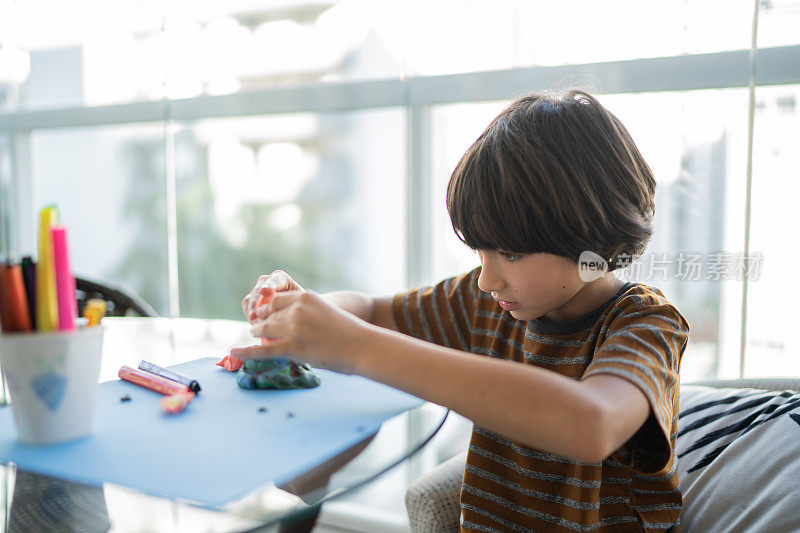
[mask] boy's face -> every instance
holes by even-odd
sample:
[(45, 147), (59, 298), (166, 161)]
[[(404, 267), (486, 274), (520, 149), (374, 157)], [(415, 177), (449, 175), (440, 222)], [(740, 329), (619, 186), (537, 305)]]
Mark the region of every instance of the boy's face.
[(592, 282), (584, 282), (579, 275), (578, 264), (564, 257), (544, 253), (530, 254), (513, 254), (502, 252), (480, 250), (479, 254), (482, 267), (478, 282), (479, 289), (490, 294), (496, 301), (516, 319), (525, 321), (543, 318), (550, 320), (568, 320), (590, 312), (613, 295), (622, 283), (610, 273)]

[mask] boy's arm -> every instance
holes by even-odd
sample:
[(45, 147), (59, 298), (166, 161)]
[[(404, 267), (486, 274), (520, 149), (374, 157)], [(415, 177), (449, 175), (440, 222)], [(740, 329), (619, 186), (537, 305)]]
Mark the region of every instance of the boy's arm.
[(446, 406), (471, 420), (477, 425), (533, 448), (584, 462), (602, 461), (629, 440), (646, 421), (651, 410), (646, 396), (637, 386), (625, 379), (607, 374), (594, 376), (578, 381), (532, 365), (474, 355), (439, 346), (389, 331), (372, 329), (359, 344), (358, 354), (354, 359), (354, 373), (382, 382), (432, 402)]
[(269, 317), (253, 326), (253, 335), (277, 339), (264, 345), (232, 350), (232, 355), (242, 358), (275, 357), (289, 354), (321, 368), (362, 375), (408, 392), (428, 401), (446, 406), (472, 420), (475, 424), (531, 447), (580, 461), (593, 462), (604, 459), (629, 439), (643, 425), (649, 413), (649, 405), (645, 396), (636, 386), (622, 378), (604, 374), (577, 381), (538, 367), (476, 355), (429, 343), (386, 329), (373, 326), (340, 309), (336, 303), (312, 294), (296, 291), (289, 293), (277, 293), (268, 307)]
[[(607, 371), (577, 381), (538, 367), (476, 355), (419, 340), (396, 332), (392, 306), (395, 298), (373, 298), (348, 291), (319, 296), (298, 291), (276, 294), (261, 320), (253, 325), (253, 335), (279, 339), (262, 346), (238, 350), (242, 357), (272, 357), (290, 354), (317, 367), (364, 375), (433, 402), (444, 405), (472, 420), (478, 425), (531, 447), (581, 461), (594, 462), (605, 458), (625, 444), (644, 424), (651, 412), (651, 405), (642, 384)], [(446, 281), (429, 293), (432, 298), (451, 298), (460, 306), (470, 306), (476, 271), (452, 282)], [(466, 331), (456, 331), (448, 346), (462, 346)], [(456, 322), (472, 312), (468, 309), (452, 318)], [(371, 327), (366, 321), (384, 328)], [(432, 335), (439, 330), (430, 326)]]
[(393, 297), (374, 297), (361, 293), (353, 291), (339, 291), (323, 294), (322, 297), (331, 303), (365, 321), (377, 326), (396, 331), (399, 330), (392, 314), (392, 305)]

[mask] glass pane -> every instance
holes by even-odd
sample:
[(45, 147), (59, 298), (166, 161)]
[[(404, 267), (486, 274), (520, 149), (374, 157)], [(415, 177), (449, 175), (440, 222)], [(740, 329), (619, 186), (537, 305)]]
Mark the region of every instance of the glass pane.
[(137, 292), (162, 315), (168, 315), (164, 138), (163, 127), (157, 124), (116, 126), (35, 131), (31, 136), (32, 184), (32, 207), (21, 226), (25, 253), (35, 253), (36, 214), (41, 206), (54, 203), (59, 206), (61, 220), (69, 232), (71, 265), (76, 275), (96, 277), (129, 287)]
[(800, 0), (762, 0), (759, 4), (758, 47), (768, 47), (800, 44)]
[(282, 268), (305, 288), (321, 291), (351, 289), (373, 294), (387, 294), (403, 289), (405, 266), (404, 247), (405, 223), (405, 113), (397, 108), (356, 113), (309, 114), (206, 120), (182, 127), (176, 134), (176, 160), (178, 187), (179, 272), (182, 316), (242, 319), (241, 300), (251, 289), (259, 276)]
[(470, 103), (436, 106), (432, 108), (432, 177), (433, 195), (432, 282), (463, 272), (469, 271), (480, 264), (478, 257), (454, 234), (446, 206), (446, 195), (447, 185), (451, 175), (461, 157), (467, 149), (478, 137), (496, 115), (506, 106), (509, 102), (489, 102), (485, 103)]
[[(685, 380), (738, 371), (741, 292), (741, 280), (715, 275), (709, 264), (718, 252), (740, 253), (743, 247), (744, 193), (747, 139), (747, 92), (743, 90), (716, 90), (679, 93), (604, 95), (598, 97), (627, 127), (657, 177), (655, 235), (637, 267), (621, 272), (619, 276), (638, 280), (659, 288), (683, 312), (691, 326), (690, 343), (684, 359), (683, 374)], [(435, 276), (439, 278), (474, 267), (479, 261), (454, 235), (444, 206), (446, 183), (459, 158), (490, 121), (504, 106), (503, 102), (480, 104), (462, 104), (437, 107), (434, 111), (434, 237)], [(678, 263), (696, 255), (704, 266), (696, 279), (694, 267), (689, 271)]]
[(661, 289), (686, 317), (691, 327), (688, 347), (682, 363), (682, 378), (684, 382), (717, 375), (729, 377), (738, 374), (742, 278), (734, 262), (743, 252), (745, 183), (747, 150), (747, 90), (737, 89), (684, 92), (601, 96), (601, 100), (625, 124), (657, 178), (655, 234), (644, 255), (630, 268), (620, 272), (621, 277), (641, 281)]
[(29, 2), (3, 2), (0, 6), (0, 104), (10, 108), (33, 109), (128, 102), (162, 97), (163, 75), (157, 67), (149, 41), (151, 35), (159, 33), (163, 27), (166, 2), (141, 2), (134, 0), (120, 0), (105, 2), (81, 0), (67, 4), (53, 0), (38, 0)]
[(403, 46), (394, 36), (382, 37), (376, 30), (380, 23), (380, 5), (358, 1), (313, 0), (297, 2), (276, 2), (268, 0), (145, 2), (134, 0), (63, 2), (55, 0), (40, 0), (28, 2), (0, 2), (0, 107), (33, 109), (119, 103), (224, 94), (289, 84), (400, 77)]
[[(546, 65), (572, 64), (713, 52), (750, 48), (753, 9), (751, 3), (741, 2), (694, 0), (686, 2), (640, 2), (633, 0), (555, 2), (542, 0), (478, 0), (466, 2), (455, 0), (435, 2), (415, 0), (391, 3), (376, 34), (385, 39), (397, 30), (398, 21), (403, 21), (405, 58), (409, 75), (428, 75)], [(723, 12), (725, 23), (719, 24)]]
[(791, 306), (795, 290), (793, 286), (794, 268), (800, 261), (800, 252), (793, 242), (793, 230), (797, 225), (792, 218), (797, 212), (797, 200), (800, 189), (798, 182), (798, 170), (800, 166), (800, 111), (797, 106), (800, 99), (800, 85), (757, 88), (754, 140), (751, 210), (751, 253), (754, 257), (748, 290), (747, 337), (745, 374), (749, 376), (800, 375), (800, 361), (797, 356), (800, 345), (793, 333), (794, 315)]
[(10, 241), (12, 234), (11, 221), (14, 216), (11, 210), (17, 204), (11, 200), (12, 190), (11, 152), (12, 148), (11, 136), (8, 134), (0, 134), (0, 259), (7, 259), (12, 246)]
[[(503, 69), (517, 67), (586, 63), (750, 48), (753, 12), (751, 3), (701, 0), (685, 2), (638, 2), (634, 0), (550, 2), (542, 0), (478, 0), (410, 1), (322, 0), (275, 2), (267, 0), (147, 2), (135, 0), (64, 2), (53, 0), (0, 3), (0, 108), (40, 108), (106, 104), (223, 94), (298, 83), (347, 81)], [(798, 43), (798, 0), (772, 0), (762, 3), (760, 46)], [(718, 23), (723, 12), (725, 24)]]

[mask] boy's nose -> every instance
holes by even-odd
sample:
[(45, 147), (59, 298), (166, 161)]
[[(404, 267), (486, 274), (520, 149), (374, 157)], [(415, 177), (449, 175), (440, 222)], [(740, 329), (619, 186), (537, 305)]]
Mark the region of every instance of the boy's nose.
[(481, 269), (478, 279), (478, 288), (482, 291), (488, 293), (496, 292), (502, 289), (504, 285), (501, 278), (494, 273), (492, 268), (487, 266), (486, 262), (484, 262)]

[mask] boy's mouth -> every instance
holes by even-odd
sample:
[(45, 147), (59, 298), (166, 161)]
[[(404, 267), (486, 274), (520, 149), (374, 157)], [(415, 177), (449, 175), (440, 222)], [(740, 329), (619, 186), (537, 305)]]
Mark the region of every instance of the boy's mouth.
[(498, 299), (497, 301), (500, 306), (505, 310), (509, 311), (513, 311), (519, 308), (519, 303), (517, 302), (509, 302), (504, 300), (500, 300)]

